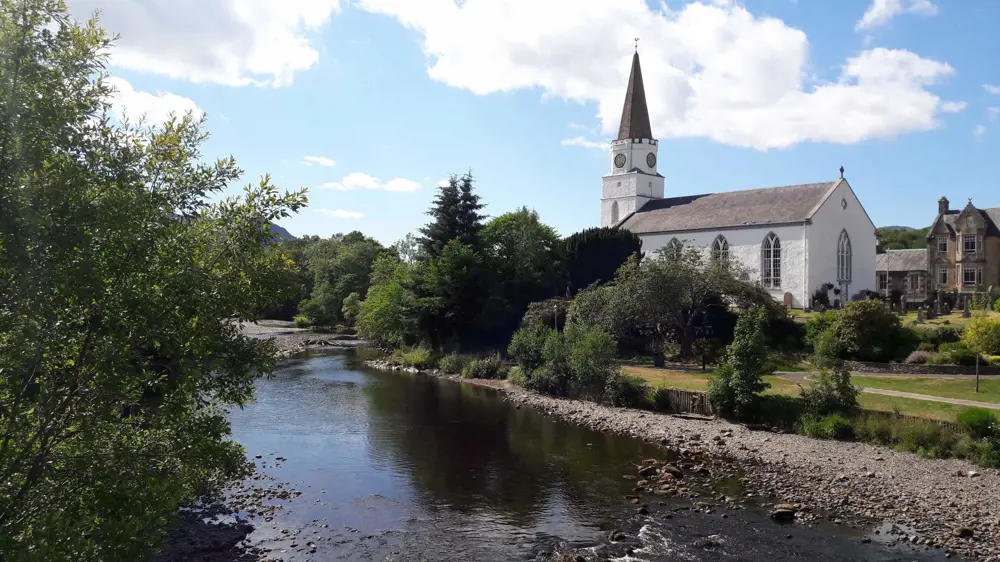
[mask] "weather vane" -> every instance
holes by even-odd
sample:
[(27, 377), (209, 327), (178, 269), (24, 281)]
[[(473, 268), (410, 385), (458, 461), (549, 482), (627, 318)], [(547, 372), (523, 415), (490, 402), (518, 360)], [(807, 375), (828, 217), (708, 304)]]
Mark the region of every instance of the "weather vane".
[(637, 37), (634, 38), (635, 45), (635, 49), (637, 52), (637, 49), (639, 38)]

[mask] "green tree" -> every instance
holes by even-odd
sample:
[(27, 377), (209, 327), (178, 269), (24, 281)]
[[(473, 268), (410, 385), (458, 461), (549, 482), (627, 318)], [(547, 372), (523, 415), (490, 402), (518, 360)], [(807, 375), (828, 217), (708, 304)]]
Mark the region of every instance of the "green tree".
[(881, 227), (876, 230), (876, 237), (885, 249), (919, 249), (926, 248), (929, 227), (918, 229), (911, 229), (895, 227)]
[[(864, 361), (887, 361), (896, 356), (901, 348), (905, 348), (906, 333), (902, 328), (898, 316), (892, 312), (886, 304), (878, 300), (848, 301), (832, 318), (829, 328), (837, 342), (837, 348), (845, 358), (851, 358)], [(911, 349), (903, 349), (907, 354)]]
[(540, 221), (537, 213), (526, 208), (503, 214), (487, 223), (480, 235), (482, 249), (488, 266), (499, 281), (500, 295), (506, 303), (508, 311), (505, 318), (496, 318), (498, 327), (513, 328), (525, 313), (529, 303), (556, 295), (563, 284), (562, 253), (563, 247), (556, 231)]
[(349, 325), (353, 325), (360, 311), (361, 307), (360, 295), (356, 292), (351, 292), (343, 301), (342, 314), (345, 320)]
[(482, 256), (471, 246), (463, 243), (457, 238), (446, 244), (439, 256), (418, 267), (415, 282), (415, 291), (420, 309), (419, 315), (420, 331), (435, 348), (444, 345), (461, 345), (475, 341), (490, 328), (493, 317), (490, 308), (496, 301), (492, 274), (485, 266)]
[(271, 234), (259, 225), (282, 219), (305, 204), (304, 192), (280, 194), (266, 178), (237, 197), (221, 198), (222, 191), (242, 174), (231, 157), (206, 165), (198, 149), (206, 137), (199, 122), (187, 116), (155, 130), (131, 125), (112, 127), (106, 113), (109, 90), (101, 75), (109, 40), (94, 20), (82, 26), (69, 19), (64, 4), (53, 0), (0, 0), (0, 175), (0, 560), (137, 560), (155, 545), (176, 509), (227, 479), (245, 474), (247, 463), (241, 447), (227, 439), (229, 428), (223, 405), (245, 405), (252, 397), (255, 378), (273, 368), (273, 344), (243, 335), (236, 321), (249, 320), (284, 296), (274, 291), (294, 265), (287, 256), (271, 250)]
[(426, 213), (433, 218), (428, 225), (421, 229), (420, 247), (424, 258), (429, 259), (439, 257), (447, 244), (457, 238), (462, 244), (477, 248), (479, 232), (482, 228), (482, 215), (478, 213), (483, 207), (478, 196), (474, 192), (474, 180), (470, 172), (460, 177), (453, 174), (446, 185), (440, 187), (430, 210)]
[(978, 368), (980, 355), (1000, 355), (1000, 318), (990, 317), (984, 310), (976, 313), (966, 326), (962, 334), (962, 341), (969, 349), (977, 354), (976, 367), (976, 392), (979, 392), (979, 379)]
[(767, 357), (766, 339), (763, 331), (768, 315), (764, 308), (756, 307), (744, 311), (737, 322), (733, 342), (728, 346), (724, 363), (711, 376), (709, 384), (709, 396), (714, 408), (721, 414), (742, 417), (752, 414), (759, 403), (759, 394), (771, 386), (762, 380), (764, 376), (772, 374)]
[(632, 256), (638, 256), (641, 250), (641, 241), (637, 235), (625, 229), (607, 228), (591, 228), (571, 235), (564, 240), (566, 265), (565, 266), (569, 289), (573, 294), (595, 283), (609, 282), (614, 278), (619, 268)]
[(314, 285), (311, 297), (300, 304), (300, 312), (310, 317), (315, 324), (330, 325), (340, 321), (344, 301), (351, 293), (366, 294), (370, 285), (371, 271), (375, 261), (379, 256), (388, 251), (377, 241), (359, 232), (355, 231), (345, 235), (337, 235), (327, 240), (322, 240), (312, 245), (306, 250), (310, 269), (314, 277)]
[(372, 274), (372, 283), (361, 306), (356, 325), (358, 332), (361, 336), (379, 347), (388, 348), (397, 348), (414, 342), (417, 327), (418, 307), (416, 298), (410, 287), (413, 282), (413, 266), (401, 262), (394, 256), (388, 254), (379, 257), (374, 264)]

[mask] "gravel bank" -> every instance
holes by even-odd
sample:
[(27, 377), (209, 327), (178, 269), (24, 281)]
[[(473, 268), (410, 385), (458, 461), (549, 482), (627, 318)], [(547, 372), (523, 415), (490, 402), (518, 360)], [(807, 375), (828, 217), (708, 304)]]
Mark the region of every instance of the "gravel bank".
[(354, 347), (365, 343), (353, 335), (316, 333), (308, 329), (296, 328), (292, 322), (273, 320), (263, 320), (256, 323), (244, 323), (240, 326), (245, 334), (258, 338), (273, 340), (277, 348), (277, 358), (282, 359), (291, 357), (312, 348), (335, 347)]
[[(735, 464), (745, 485), (755, 495), (741, 501), (759, 503), (761, 496), (779, 499), (777, 503), (794, 505), (796, 520), (805, 523), (822, 517), (837, 523), (873, 528), (885, 521), (880, 532), (923, 548), (944, 550), (970, 560), (1000, 562), (1000, 471), (980, 468), (961, 460), (932, 460), (871, 445), (812, 439), (804, 436), (751, 430), (744, 426), (718, 420), (689, 419), (639, 410), (614, 408), (583, 401), (560, 399), (536, 394), (496, 381), (465, 381), (500, 389), (510, 402), (537, 409), (564, 420), (602, 431), (610, 431), (659, 444), (689, 457), (707, 454), (717, 462)], [(372, 363), (375, 368), (387, 368), (386, 364)]]

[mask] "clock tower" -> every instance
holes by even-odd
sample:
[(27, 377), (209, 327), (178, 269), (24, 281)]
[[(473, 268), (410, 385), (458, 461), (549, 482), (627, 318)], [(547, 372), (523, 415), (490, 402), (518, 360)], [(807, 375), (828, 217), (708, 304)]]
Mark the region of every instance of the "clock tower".
[(664, 177), (657, 172), (657, 159), (658, 141), (653, 138), (640, 67), (639, 57), (636, 50), (633, 59), (617, 139), (611, 143), (611, 171), (603, 177), (601, 205), (601, 227), (609, 227), (617, 225), (652, 199), (662, 199), (664, 195)]

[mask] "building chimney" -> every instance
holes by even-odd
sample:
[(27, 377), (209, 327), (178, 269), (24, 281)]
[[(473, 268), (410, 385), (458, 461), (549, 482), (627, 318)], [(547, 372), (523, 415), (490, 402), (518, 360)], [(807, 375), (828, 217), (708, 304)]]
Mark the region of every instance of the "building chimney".
[(945, 214), (949, 212), (949, 200), (945, 197), (941, 197), (938, 202), (938, 214)]

